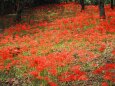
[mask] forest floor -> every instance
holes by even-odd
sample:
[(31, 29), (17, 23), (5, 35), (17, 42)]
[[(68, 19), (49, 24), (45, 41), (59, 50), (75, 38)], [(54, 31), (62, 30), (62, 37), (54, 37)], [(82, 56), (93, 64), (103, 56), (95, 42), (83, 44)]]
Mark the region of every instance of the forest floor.
[(111, 10), (109, 5), (105, 5), (106, 15), (106, 19), (100, 19), (99, 17), (98, 6), (89, 5), (85, 7), (85, 11), (81, 12), (79, 4), (71, 3), (67, 4), (63, 4), (47, 5), (37, 7), (30, 10), (26, 10), (23, 12), (22, 21), (20, 24), (15, 24), (12, 17), (10, 17), (14, 15), (7, 15), (1, 18), (0, 24), (1, 22), (1, 28), (5, 28), (0, 35), (0, 86), (114, 86), (115, 84), (115, 9)]

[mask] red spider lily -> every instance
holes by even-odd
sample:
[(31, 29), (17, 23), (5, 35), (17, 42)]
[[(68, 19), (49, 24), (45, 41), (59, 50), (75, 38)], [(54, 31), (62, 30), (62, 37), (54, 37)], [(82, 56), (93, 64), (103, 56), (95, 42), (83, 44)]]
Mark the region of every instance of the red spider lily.
[(56, 68), (54, 68), (47, 71), (50, 73), (54, 76), (58, 75), (57, 74), (57, 72)]
[(108, 70), (115, 69), (115, 64), (113, 63), (108, 63), (110, 64), (106, 64), (104, 67), (105, 70)]
[(5, 68), (6, 70), (10, 70), (10, 69), (12, 66), (10, 63), (6, 65)]
[(75, 65), (77, 66), (73, 66), (69, 69), (72, 71), (80, 70), (81, 66), (80, 68), (80, 65)]
[[(84, 80), (82, 81), (87, 80), (88, 80), (87, 76), (83, 74), (83, 75), (76, 74), (78, 75), (69, 73), (65, 72), (67, 73), (64, 73), (60, 76), (58, 77), (61, 82), (73, 81), (80, 80)], [(63, 76), (63, 74), (64, 74), (64, 75)]]
[(115, 79), (115, 73), (114, 72), (115, 70), (113, 68), (113, 72), (108, 72), (107, 70), (103, 77), (105, 80), (109, 80), (113, 82), (115, 82), (114, 79), (115, 81), (114, 77)]
[(102, 45), (99, 49), (100, 52), (103, 52), (105, 50), (106, 46), (104, 45)]
[[(107, 64), (94, 71), (94, 74), (100, 74), (104, 73), (103, 78), (103, 79), (112, 81), (113, 82), (114, 82), (115, 72), (114, 74), (115, 68), (115, 64), (114, 64), (110, 63), (112, 64)], [(113, 71), (113, 72), (112, 73), (112, 71)]]
[(10, 58), (13, 58), (13, 56), (10, 52), (10, 49), (8, 48), (5, 49), (5, 48), (2, 50), (0, 50), (0, 55), (4, 61), (5, 60), (6, 60)]
[(41, 65), (36, 67), (37, 71), (41, 72), (42, 71), (46, 68), (45, 65)]
[(95, 74), (101, 74), (104, 68), (103, 66), (101, 67), (100, 67), (92, 72)]
[(0, 70), (4, 70), (4, 66), (2, 65), (0, 65)]
[(77, 66), (73, 66), (70, 70), (76, 74), (79, 75), (84, 75), (86, 73), (81, 71), (80, 70), (80, 66), (78, 64)]
[(80, 80), (84, 80), (82, 81), (88, 80), (87, 76), (86, 75), (82, 75), (77, 79)]
[(51, 86), (59, 86), (54, 82), (49, 82), (48, 84)]
[(30, 53), (34, 55), (37, 54), (38, 50), (39, 49), (33, 48), (30, 50)]
[(36, 71), (32, 71), (29, 73), (35, 77), (39, 76), (38, 75), (38, 72)]
[(113, 49), (112, 54), (115, 55), (115, 50), (114, 51)]
[(107, 80), (111, 80), (112, 76), (111, 78), (112, 74), (113, 73), (107, 72), (106, 72), (103, 77), (103, 78)]
[(107, 64), (99, 68), (94, 71), (95, 74), (99, 74), (103, 72), (102, 71), (112, 70), (113, 69), (114, 71), (115, 67), (115, 64), (113, 63), (114, 64), (110, 63), (112, 64)]
[[(68, 81), (78, 80), (78, 76), (74, 75), (74, 74), (71, 74), (69, 73), (67, 74), (67, 73), (63, 73), (61, 76), (58, 77), (59, 81), (61, 81), (61, 82), (68, 82)], [(63, 75), (64, 74), (64, 75)], [(62, 75), (63, 75), (63, 76)]]
[(102, 84), (101, 82), (101, 86), (108, 86), (108, 83), (107, 82), (103, 82)]
[(84, 75), (86, 73), (79, 70), (75, 70), (77, 71), (74, 71), (74, 73), (80, 75)]

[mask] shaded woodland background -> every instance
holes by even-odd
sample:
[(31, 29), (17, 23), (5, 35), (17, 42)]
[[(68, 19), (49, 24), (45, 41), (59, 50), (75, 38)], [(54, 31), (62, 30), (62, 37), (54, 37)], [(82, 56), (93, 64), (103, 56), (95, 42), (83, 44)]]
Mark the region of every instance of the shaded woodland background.
[[(66, 3), (73, 2), (81, 4), (81, 10), (84, 10), (85, 9), (85, 5), (99, 5), (100, 15), (100, 16), (104, 18), (105, 16), (104, 8), (104, 4), (111, 4), (111, 9), (113, 9), (115, 4), (115, 1), (113, 0), (0, 0), (0, 16), (2, 17), (9, 14), (10, 15), (14, 17), (14, 21), (15, 23), (19, 23), (21, 20), (21, 16), (23, 12), (29, 9), (31, 10), (31, 8), (32, 8), (43, 5), (53, 4)], [(1, 28), (4, 28), (3, 24), (2, 26), (1, 24)]]

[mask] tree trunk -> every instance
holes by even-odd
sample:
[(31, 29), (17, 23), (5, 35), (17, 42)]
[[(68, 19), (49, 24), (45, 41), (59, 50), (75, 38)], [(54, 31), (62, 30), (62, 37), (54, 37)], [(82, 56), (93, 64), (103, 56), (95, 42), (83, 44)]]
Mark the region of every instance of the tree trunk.
[(98, 4), (99, 2), (99, 7), (100, 17), (101, 19), (105, 19), (106, 16), (105, 15), (104, 2), (104, 0), (97, 0), (99, 1)]
[(80, 0), (81, 7), (81, 11), (83, 11), (85, 8), (84, 0)]
[(78, 0), (75, 0), (75, 2), (78, 2)]
[(111, 9), (114, 9), (114, 4), (113, 0), (111, 0)]
[(16, 18), (16, 22), (20, 22), (21, 20), (21, 15), (24, 8), (24, 2), (19, 1), (17, 4), (17, 9)]
[(4, 0), (1, 0), (0, 3), (0, 15), (2, 15), (3, 17), (5, 9), (4, 8), (4, 4), (5, 6)]

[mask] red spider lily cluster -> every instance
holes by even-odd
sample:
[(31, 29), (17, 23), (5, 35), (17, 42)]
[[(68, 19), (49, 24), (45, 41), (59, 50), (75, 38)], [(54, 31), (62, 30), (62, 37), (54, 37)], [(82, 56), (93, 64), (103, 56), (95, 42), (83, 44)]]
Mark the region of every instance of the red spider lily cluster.
[[(46, 22), (46, 21), (39, 23), (33, 25), (33, 26), (26, 24), (19, 24), (15, 26), (9, 28), (4, 31), (4, 34), (0, 34), (0, 71), (2, 71), (6, 74), (7, 73), (8, 74), (11, 68), (15, 66), (21, 70), (22, 70), (25, 65), (27, 68), (22, 75), (25, 76), (32, 76), (31, 78), (35, 78), (41, 81), (41, 83), (44, 79), (50, 86), (57, 86), (64, 82), (74, 82), (76, 81), (81, 82), (85, 82), (90, 80), (90, 78), (96, 75), (101, 77), (100, 84), (100, 86), (108, 86), (109, 82), (114, 83), (115, 81), (115, 65), (114, 61), (115, 49), (114, 43), (115, 39), (114, 31), (115, 33), (115, 11), (110, 9), (109, 10), (109, 6), (105, 6), (107, 18), (106, 20), (99, 20), (98, 11), (98, 7), (94, 6), (86, 6), (86, 11), (82, 12), (78, 11), (74, 17), (58, 19), (50, 23)], [(80, 5), (75, 4), (71, 3), (72, 4), (66, 4), (56, 5), (59, 6), (63, 6), (65, 9), (75, 11), (74, 8), (77, 5), (78, 9)], [(46, 7), (41, 7), (40, 9), (36, 8), (35, 11), (42, 9), (49, 9)], [(92, 86), (93, 82), (93, 80), (91, 84)]]

